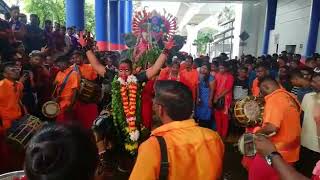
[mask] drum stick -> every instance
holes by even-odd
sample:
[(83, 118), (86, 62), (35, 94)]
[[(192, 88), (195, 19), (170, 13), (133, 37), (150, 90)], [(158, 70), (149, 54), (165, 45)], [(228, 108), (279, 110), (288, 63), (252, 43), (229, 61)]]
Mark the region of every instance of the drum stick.
[(254, 134), (254, 136), (263, 136), (267, 138), (268, 138), (272, 137), (276, 135), (276, 132), (273, 132), (268, 135), (260, 133)]

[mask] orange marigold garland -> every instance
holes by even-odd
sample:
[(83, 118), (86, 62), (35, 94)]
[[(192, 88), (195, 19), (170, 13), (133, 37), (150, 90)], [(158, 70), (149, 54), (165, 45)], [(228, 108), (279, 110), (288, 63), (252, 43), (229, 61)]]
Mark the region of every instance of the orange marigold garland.
[(138, 146), (138, 142), (140, 134), (139, 130), (137, 129), (136, 122), (136, 106), (137, 94), (138, 88), (137, 79), (134, 75), (130, 75), (126, 81), (119, 77), (118, 80), (120, 83), (120, 91), (123, 108), (127, 124), (127, 128), (126, 129), (130, 137), (128, 138), (132, 141), (128, 143), (125, 143), (125, 149), (129, 151), (130, 152), (135, 150)]

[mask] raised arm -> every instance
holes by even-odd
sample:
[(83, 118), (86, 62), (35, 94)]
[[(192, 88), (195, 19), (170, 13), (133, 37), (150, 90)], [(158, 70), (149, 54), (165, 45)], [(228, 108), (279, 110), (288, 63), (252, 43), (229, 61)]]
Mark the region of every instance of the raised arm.
[(80, 32), (80, 37), (79, 42), (82, 47), (85, 47), (86, 51), (86, 55), (92, 67), (97, 73), (98, 74), (102, 77), (104, 77), (105, 73), (106, 73), (106, 69), (104, 65), (101, 64), (97, 58), (94, 53), (91, 49), (87, 49), (87, 41), (83, 36), (83, 32)]
[(148, 79), (150, 79), (157, 75), (160, 71), (162, 67), (166, 61), (170, 51), (174, 45), (174, 43), (173, 39), (170, 39), (169, 41), (165, 43), (165, 48), (156, 61), (154, 65), (146, 70), (146, 75)]
[(92, 67), (97, 73), (98, 74), (102, 77), (104, 77), (105, 73), (106, 75), (106, 70), (105, 66), (102, 65), (99, 61), (95, 55), (92, 50), (88, 50), (87, 52), (86, 50), (86, 55)]

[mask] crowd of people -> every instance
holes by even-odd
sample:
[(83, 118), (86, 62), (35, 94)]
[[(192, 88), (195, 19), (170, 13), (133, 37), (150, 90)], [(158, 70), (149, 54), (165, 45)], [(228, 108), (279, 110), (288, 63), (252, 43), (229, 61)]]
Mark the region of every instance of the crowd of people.
[[(30, 14), (30, 24), (27, 24), (26, 16), (20, 14), (19, 7), (12, 7), (7, 20), (0, 20), (0, 64), (1, 68), (0, 83), (0, 173), (24, 169), (28, 179), (80, 179), (87, 180), (93, 178), (98, 162), (98, 152), (95, 145), (87, 131), (91, 129), (94, 121), (111, 100), (111, 83), (115, 75), (127, 81), (134, 74), (138, 83), (142, 85), (142, 105), (141, 114), (144, 127), (151, 131), (151, 137), (140, 145), (130, 179), (215, 179), (219, 179), (222, 175), (224, 152), (224, 142), (230, 134), (247, 132), (256, 134), (255, 144), (258, 154), (253, 157), (243, 157), (242, 165), (248, 170), (249, 180), (278, 179), (301, 179), (312, 176), (319, 179), (320, 173), (316, 168), (312, 171), (320, 157), (319, 134), (319, 120), (320, 109), (318, 104), (317, 94), (320, 90), (320, 54), (303, 59), (300, 54), (294, 54), (283, 51), (280, 55), (276, 54), (257, 57), (250, 55), (244, 55), (239, 58), (231, 59), (224, 52), (218, 57), (211, 59), (207, 56), (194, 57), (187, 55), (170, 58), (170, 50), (175, 44), (171, 41), (165, 43), (165, 48), (154, 64), (138, 71), (134, 69), (132, 60), (121, 60), (118, 52), (99, 53), (95, 51), (94, 41), (89, 32), (82, 34), (73, 27), (64, 27), (48, 20), (44, 22), (44, 29), (40, 28), (39, 16)], [(6, 132), (27, 113), (50, 123), (44, 126), (30, 141), (25, 152), (18, 152), (6, 142)], [(239, 126), (232, 114), (235, 102), (249, 96), (265, 99), (263, 123), (255, 127), (245, 128)], [(85, 102), (79, 96), (82, 79), (91, 81), (104, 87), (104, 97), (98, 102)], [(59, 104), (60, 111), (55, 119), (43, 115), (42, 108), (45, 103), (53, 100)], [(158, 143), (158, 136), (165, 139), (165, 150)], [(167, 166), (163, 167), (163, 150), (165, 153)], [(65, 125), (71, 122), (77, 124), (82, 130), (75, 126)], [(159, 119), (161, 125), (155, 123), (154, 119)]]

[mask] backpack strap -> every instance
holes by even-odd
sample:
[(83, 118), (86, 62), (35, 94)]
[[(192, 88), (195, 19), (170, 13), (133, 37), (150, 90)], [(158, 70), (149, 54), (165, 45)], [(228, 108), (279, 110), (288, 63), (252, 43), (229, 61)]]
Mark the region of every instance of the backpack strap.
[(155, 136), (157, 139), (160, 147), (161, 155), (160, 173), (160, 175), (159, 180), (166, 180), (168, 179), (169, 169), (168, 155), (167, 150), (167, 146), (165, 140), (162, 136)]

